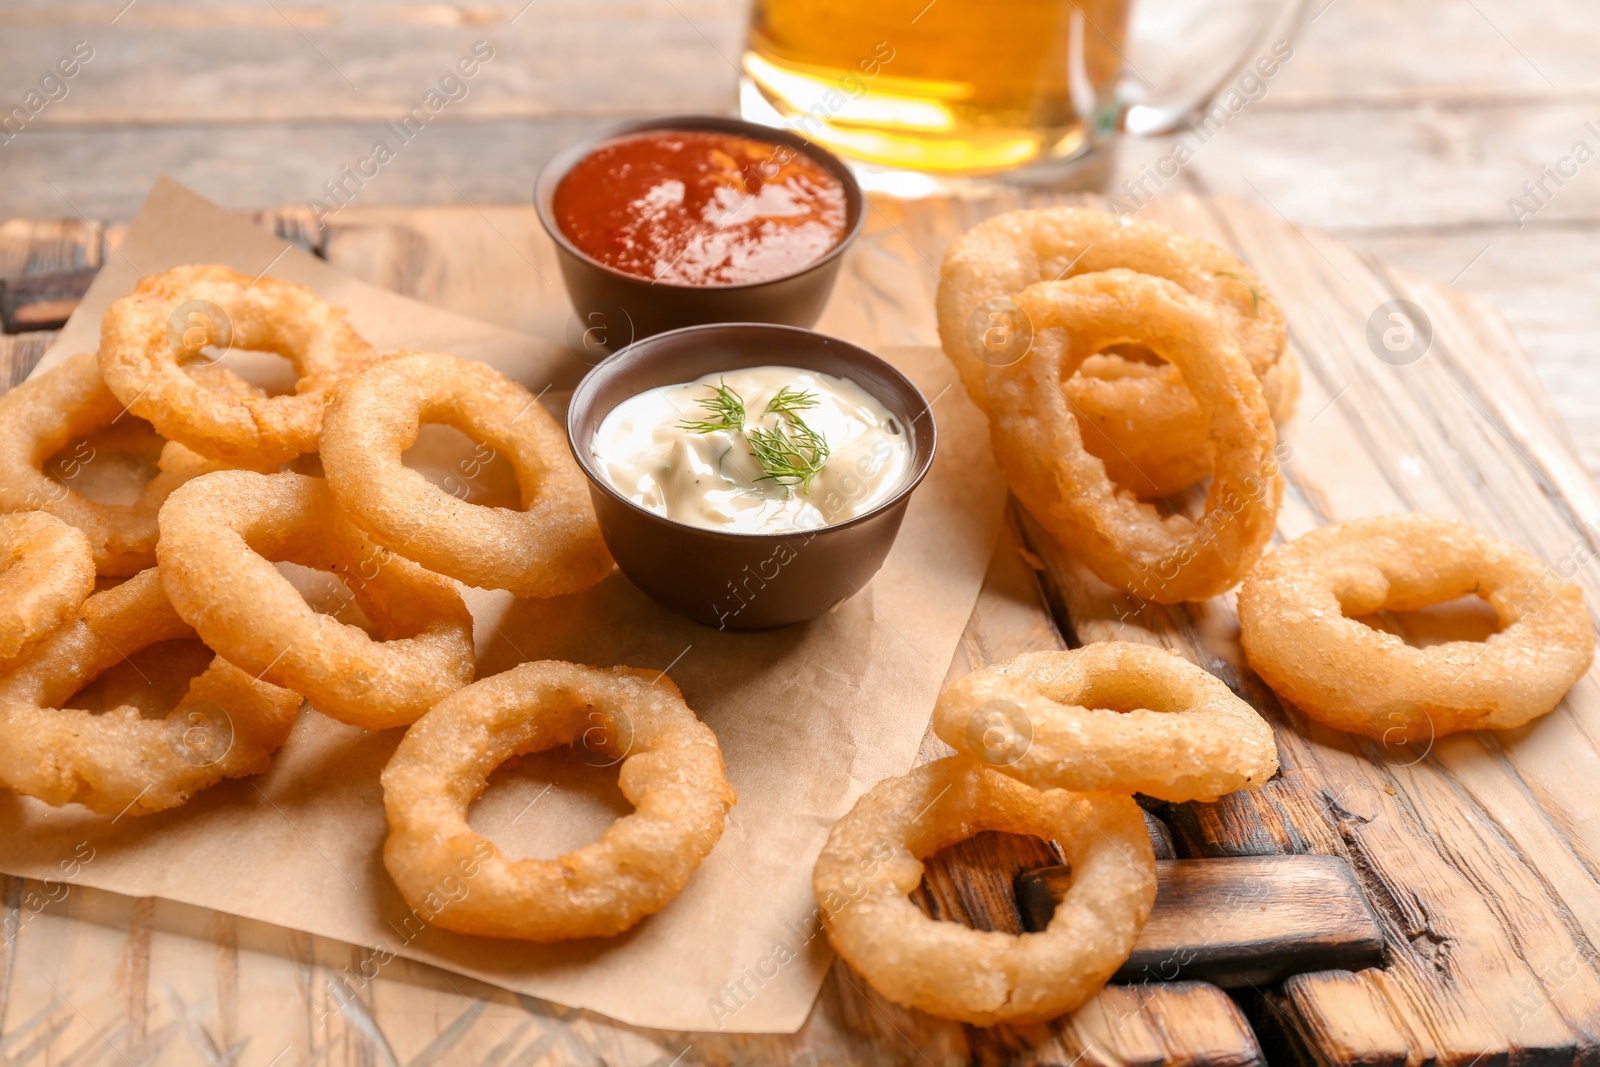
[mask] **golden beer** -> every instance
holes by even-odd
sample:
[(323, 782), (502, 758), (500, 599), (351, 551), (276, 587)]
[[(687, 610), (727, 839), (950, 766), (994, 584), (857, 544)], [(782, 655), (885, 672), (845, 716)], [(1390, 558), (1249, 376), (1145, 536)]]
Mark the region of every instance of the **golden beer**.
[(1116, 118), (1110, 88), (1120, 69), (1129, 0), (756, 0), (743, 70), (760, 94), (797, 130), (847, 156), (897, 168), (932, 172), (981, 173), (1075, 155), (1088, 141), (1098, 121), (1106, 129)]

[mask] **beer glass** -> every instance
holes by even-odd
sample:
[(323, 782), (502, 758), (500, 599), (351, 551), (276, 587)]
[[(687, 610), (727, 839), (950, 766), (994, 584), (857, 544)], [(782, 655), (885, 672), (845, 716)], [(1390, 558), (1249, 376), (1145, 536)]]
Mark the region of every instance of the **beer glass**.
[(788, 125), (849, 158), (884, 168), (942, 174), (990, 174), (1077, 160), (1118, 131), (1140, 134), (1172, 132), (1188, 122), (1219, 124), (1262, 94), (1293, 53), (1291, 40), (1304, 0), (755, 0), (743, 66), (742, 107), (746, 118)]

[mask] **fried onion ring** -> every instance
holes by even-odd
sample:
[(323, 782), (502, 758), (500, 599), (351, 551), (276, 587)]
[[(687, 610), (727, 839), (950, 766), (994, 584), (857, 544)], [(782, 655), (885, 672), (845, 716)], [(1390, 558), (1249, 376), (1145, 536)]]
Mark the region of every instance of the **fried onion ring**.
[[(522, 597), (548, 597), (581, 591), (599, 582), (613, 567), (592, 509), (587, 487), (559, 427), (530, 392), (487, 365), (437, 353), (409, 352), (387, 358), (344, 383), (326, 414), (320, 454), (329, 485), (354, 520), (374, 541), (436, 572), (478, 587), (507, 589)], [(521, 491), (521, 510), (472, 504), (440, 489), (402, 462), (402, 452), (415, 442), (423, 422), (445, 422), (509, 458)]]
[(101, 814), (144, 814), (173, 807), (221, 779), (262, 773), (291, 729), (302, 700), (297, 694), (258, 681), (218, 656), (190, 683), (183, 699), (162, 719), (143, 718), (137, 707), (121, 706), (98, 714), (59, 706), (85, 685), (132, 653), (157, 642), (194, 636), (192, 631), (171, 608), (156, 570), (150, 569), (83, 602), (81, 616), (46, 637), (0, 684), (0, 783), (56, 806), (77, 802)]
[[(1154, 855), (1139, 808), (1130, 797), (1056, 790), (1041, 792), (958, 755), (937, 761), (877, 784), (834, 826), (814, 870), (814, 888), (832, 945), (879, 993), (898, 1004), (976, 1025), (1042, 1022), (1078, 1007), (1095, 994), (1127, 958), (1152, 907), (1156, 889)], [(907, 898), (921, 883), (924, 857), (984, 830), (1036, 835), (1059, 842), (1073, 871), (1071, 884), (1045, 931), (1016, 935), (930, 919)]]
[[(142, 279), (132, 294), (113, 303), (103, 318), (99, 364), (107, 386), (127, 408), (153, 424), (161, 434), (203, 455), (241, 467), (266, 470), (316, 448), (324, 409), (338, 380), (374, 359), (375, 351), (347, 324), (342, 311), (330, 306), (305, 287), (270, 277), (254, 279), (220, 265), (187, 265)], [(221, 394), (205, 388), (184, 371), (184, 350), (170, 340), (171, 316), (190, 302), (220, 309), (229, 327), (232, 348), (276, 352), (289, 359), (298, 377), (295, 394), (275, 397)], [(192, 352), (219, 341), (220, 325), (207, 313), (191, 315), (189, 328), (205, 334), (185, 343)]]
[[(1362, 518), (1316, 529), (1268, 554), (1238, 591), (1241, 639), (1249, 664), (1275, 692), (1315, 719), (1335, 728), (1393, 743), (1423, 742), (1453, 731), (1518, 727), (1552, 710), (1589, 667), (1595, 648), (1594, 626), (1579, 585), (1565, 581), (1529, 552), (1448, 518), (1412, 513)], [(1503, 629), (1481, 641), (1451, 641), (1425, 648), (1412, 647), (1398, 636), (1367, 626), (1355, 618), (1382, 610), (1409, 611), (1474, 593), (1488, 602)]]
[[(996, 458), (1014, 492), (1042, 524), (1102, 579), (1148, 601), (1172, 603), (1209, 597), (1236, 585), (1259, 557), (1272, 533), (1283, 487), (1276, 452), (1276, 433), (1256, 382), (1214, 309), (1171, 282), (1121, 269), (1030, 286), (1016, 298), (1037, 325), (1063, 328), (1041, 338), (1027, 360), (989, 373), (990, 430)], [(1084, 449), (1081, 431), (1060, 386), (1087, 357), (1114, 344), (1146, 344), (1176, 367), (1206, 417), (1217, 460), (1203, 515), (1198, 521), (1179, 515), (1164, 516), (1109, 480), (1103, 463)]]
[[(557, 661), (528, 662), (450, 694), (410, 728), (381, 776), (390, 831), (384, 850), (384, 864), (411, 906), (437, 912), (431, 922), (456, 932), (539, 941), (618, 935), (672, 901), (722, 834), (725, 817), (735, 800), (714, 733), (690, 711), (675, 686), (658, 672), (595, 668)], [(597, 841), (558, 858), (509, 860), (467, 824), (467, 808), (485, 789), (490, 772), (512, 756), (572, 743), (602, 733), (604, 752), (621, 759), (619, 786), (636, 811), (611, 824)], [(456, 875), (469, 884), (466, 893), (437, 909), (441, 883)]]
[[(937, 299), (939, 331), (945, 352), (957, 367), (969, 393), (980, 406), (986, 406), (988, 362), (973, 351), (969, 338), (972, 316), (988, 301), (1014, 296), (1033, 283), (1120, 268), (1164, 278), (1215, 306), (1261, 384), (1269, 411), (1280, 422), (1292, 416), (1299, 394), (1299, 368), (1286, 349), (1287, 332), (1281, 310), (1256, 276), (1234, 256), (1219, 247), (1166, 226), (1079, 206), (1013, 211), (988, 219), (955, 239), (945, 256)], [(1085, 449), (1104, 461), (1111, 479), (1146, 498), (1174, 493), (1210, 473), (1211, 459), (1204, 417), (1175, 368), (1152, 366), (1109, 354), (1092, 356), (1063, 387), (1084, 429)]]
[(969, 674), (944, 690), (935, 708), (933, 724), (938, 736), (959, 751), (1035, 788), (1137, 793), (1173, 802), (1211, 801), (1224, 794), (1262, 786), (1277, 770), (1278, 762), (1272, 728), (1218, 678), (1175, 652), (1137, 643), (1111, 641), (1092, 644), (1076, 650), (1030, 652)]
[[(114, 505), (89, 499), (71, 487), (71, 471), (53, 477), (44, 472), (44, 465), (71, 442), (115, 425), (127, 410), (103, 384), (94, 353), (77, 354), (0, 396), (0, 512), (42, 510), (83, 531), (90, 541), (98, 573), (123, 577), (153, 566), (159, 506), (176, 487), (197, 475), (221, 467), (172, 441), (161, 448), (158, 474), (147, 483), (138, 502)], [(218, 374), (201, 375), (208, 387), (252, 389), (243, 381), (227, 382)]]
[[(251, 674), (304, 695), (322, 713), (359, 727), (378, 729), (411, 723), (444, 695), (470, 682), (475, 671), (471, 616), (451, 583), (371, 542), (345, 515), (322, 480), (290, 472), (268, 475), (226, 470), (196, 479), (175, 492), (161, 511), (157, 554), (163, 582), (177, 612), (209, 646)], [(359, 627), (314, 611), (270, 561), (287, 561), (338, 574), (382, 637), (377, 640)]]
[(0, 516), (0, 672), (6, 669), (26, 649), (71, 619), (94, 588), (95, 570), (91, 546), (82, 532), (43, 512), (23, 512)]

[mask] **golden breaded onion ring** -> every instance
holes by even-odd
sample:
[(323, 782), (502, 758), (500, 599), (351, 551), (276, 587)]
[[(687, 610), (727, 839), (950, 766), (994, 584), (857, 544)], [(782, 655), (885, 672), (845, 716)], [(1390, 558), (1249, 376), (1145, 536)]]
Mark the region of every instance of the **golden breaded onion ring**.
[[(342, 311), (327, 304), (306, 287), (271, 277), (254, 279), (221, 265), (185, 265), (142, 279), (131, 294), (113, 303), (103, 319), (98, 363), (107, 386), (130, 411), (152, 423), (161, 434), (205, 456), (238, 466), (266, 470), (317, 448), (323, 411), (338, 380), (374, 359), (375, 350), (347, 324)], [(232, 348), (276, 352), (289, 360), (298, 376), (295, 394), (282, 396), (226, 395), (206, 389), (185, 372), (185, 356), (219, 340), (220, 325), (205, 311), (184, 317), (189, 329), (205, 333), (182, 346), (173, 343), (173, 316), (191, 302), (216, 307), (227, 320)]]
[[(44, 465), (71, 442), (114, 426), (127, 410), (103, 384), (94, 353), (76, 354), (0, 396), (0, 511), (43, 511), (85, 532), (93, 550), (96, 567), (102, 575), (127, 576), (154, 565), (158, 510), (171, 491), (191, 478), (220, 466), (171, 441), (163, 446), (158, 463), (160, 472), (148, 482), (138, 500), (130, 504), (112, 504), (91, 500), (73, 489), (70, 478), (52, 477), (43, 472)], [(251, 389), (239, 379), (226, 380), (218, 373), (203, 376), (205, 383), (220, 388)]]
[(92, 551), (86, 536), (79, 530), (44, 512), (21, 512), (0, 516), (0, 670), (4, 670), (26, 649), (77, 615), (78, 609), (94, 589), (95, 571)]
[[(1077, 206), (1011, 211), (983, 221), (956, 239), (945, 254), (937, 298), (938, 326), (944, 350), (957, 367), (969, 393), (981, 408), (986, 406), (988, 364), (971, 343), (973, 317), (987, 301), (1010, 298), (1034, 283), (1121, 268), (1166, 279), (1215, 306), (1261, 384), (1269, 411), (1279, 423), (1292, 416), (1300, 391), (1298, 365), (1287, 349), (1287, 329), (1280, 309), (1259, 279), (1230, 252), (1164, 225)], [(1138, 362), (1112, 354), (1093, 354), (1062, 387), (1084, 427), (1085, 448), (1103, 461), (1112, 480), (1145, 498), (1173, 493), (1209, 474), (1211, 459), (1203, 415), (1175, 369)]]
[[(881, 994), (897, 1004), (976, 1025), (1042, 1022), (1078, 1007), (1095, 994), (1128, 957), (1153, 905), (1156, 888), (1154, 855), (1139, 807), (1127, 796), (1054, 790), (1042, 792), (957, 755), (934, 762), (874, 785), (832, 829), (814, 870), (814, 889), (833, 948)], [(1044, 932), (1019, 934), (978, 930), (928, 917), (907, 898), (924, 876), (922, 858), (984, 830), (1034, 835), (1059, 842), (1072, 869), (1072, 882)]]
[(81, 616), (54, 631), (0, 681), (0, 784), (53, 805), (80, 803), (101, 814), (144, 814), (173, 807), (221, 779), (261, 773), (289, 733), (302, 702), (298, 695), (255, 679), (218, 656), (190, 682), (185, 696), (163, 719), (144, 718), (137, 707), (119, 706), (98, 714), (59, 706), (99, 675), (149, 644), (194, 636), (192, 631), (171, 608), (156, 571), (152, 568), (83, 602)]
[[(1121, 269), (1034, 285), (1016, 298), (1037, 325), (1061, 328), (1039, 342), (1026, 360), (989, 373), (990, 434), (999, 466), (1014, 492), (1040, 522), (1101, 579), (1144, 600), (1167, 603), (1204, 599), (1234, 586), (1256, 562), (1272, 534), (1283, 487), (1276, 455), (1276, 433), (1255, 380), (1214, 310), (1173, 283)], [(1204, 412), (1217, 459), (1202, 518), (1194, 521), (1180, 514), (1164, 516), (1109, 480), (1103, 463), (1085, 450), (1080, 429), (1060, 386), (1088, 356), (1120, 342), (1148, 345), (1175, 366)]]
[[(697, 719), (671, 681), (658, 672), (595, 668), (557, 661), (527, 662), (449, 695), (410, 728), (381, 776), (390, 831), (384, 850), (384, 863), (408, 903), (437, 912), (431, 923), (458, 932), (542, 942), (619, 934), (672, 901), (722, 834), (725, 816), (735, 800), (714, 733)], [(611, 824), (597, 841), (558, 858), (509, 860), (467, 824), (467, 808), (485, 789), (490, 772), (512, 756), (573, 743), (581, 738), (621, 761), (619, 785), (635, 811)], [(439, 910), (430, 905), (444, 879), (454, 876), (468, 883), (465, 893)]]
[[(1319, 528), (1271, 552), (1246, 579), (1238, 594), (1241, 640), (1250, 665), (1275, 692), (1313, 718), (1339, 729), (1394, 743), (1424, 742), (1454, 731), (1515, 728), (1551, 711), (1588, 668), (1595, 649), (1594, 626), (1580, 586), (1565, 581), (1529, 552), (1449, 519), (1411, 512), (1358, 519)], [(1407, 611), (1473, 594), (1487, 600), (1503, 629), (1481, 641), (1452, 641), (1424, 648), (1413, 647), (1397, 635), (1370, 627), (1354, 618), (1382, 610)]]
[[(251, 674), (304, 695), (321, 713), (362, 728), (379, 729), (411, 723), (444, 695), (470, 682), (475, 671), (471, 618), (458, 592), (448, 581), (372, 543), (343, 513), (323, 480), (288, 472), (270, 475), (225, 470), (198, 478), (174, 493), (161, 512), (157, 553), (162, 580), (177, 612), (211, 648)], [(273, 564), (284, 560), (340, 575), (382, 638), (312, 609)]]
[[(478, 587), (507, 589), (520, 596), (548, 597), (581, 591), (599, 582), (613, 567), (599, 531), (587, 488), (560, 428), (529, 391), (484, 364), (437, 353), (405, 352), (388, 358), (343, 383), (326, 414), (320, 455), (329, 485), (356, 523), (378, 543), (434, 571)], [(521, 510), (472, 504), (442, 490), (402, 462), (402, 452), (415, 442), (424, 422), (441, 422), (458, 428), (506, 457), (514, 467), (521, 495)]]
[(960, 752), (1036, 788), (1143, 794), (1172, 802), (1209, 801), (1240, 789), (1260, 788), (1277, 770), (1278, 762), (1272, 728), (1218, 678), (1174, 652), (1135, 642), (1098, 642), (1076, 650), (1031, 652), (971, 673), (943, 690), (932, 718), (938, 736)]

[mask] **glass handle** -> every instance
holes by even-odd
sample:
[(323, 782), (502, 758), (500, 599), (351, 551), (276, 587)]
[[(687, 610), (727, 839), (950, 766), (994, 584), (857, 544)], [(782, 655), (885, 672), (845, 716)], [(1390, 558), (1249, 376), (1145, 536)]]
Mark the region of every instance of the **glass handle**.
[(1238, 77), (1264, 46), (1292, 39), (1299, 29), (1306, 9), (1305, 0), (1281, 0), (1260, 31), (1249, 38), (1234, 60), (1206, 84), (1179, 88), (1151, 100), (1130, 90), (1139, 83), (1125, 80), (1119, 88), (1117, 105), (1122, 130), (1134, 136), (1148, 136), (1169, 133), (1179, 129), (1184, 122), (1204, 109), (1232, 82)]

